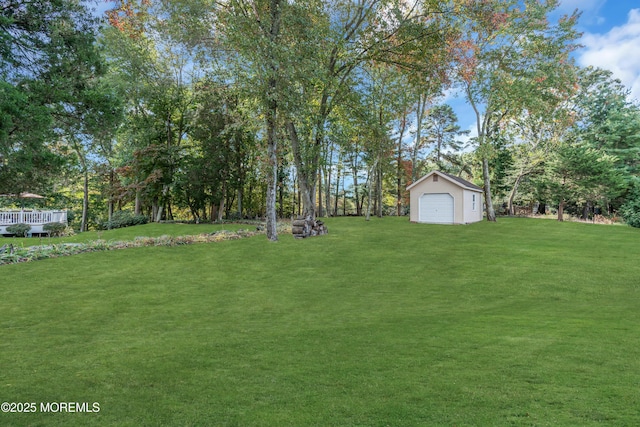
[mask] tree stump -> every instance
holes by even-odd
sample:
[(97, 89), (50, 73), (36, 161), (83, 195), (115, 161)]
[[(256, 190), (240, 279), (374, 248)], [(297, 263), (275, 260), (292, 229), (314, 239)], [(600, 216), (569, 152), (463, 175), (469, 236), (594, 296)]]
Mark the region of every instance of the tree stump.
[(292, 233), (295, 238), (303, 238), (328, 234), (327, 228), (323, 221), (315, 220), (310, 217), (302, 218), (304, 217), (299, 217), (293, 220), (292, 225)]

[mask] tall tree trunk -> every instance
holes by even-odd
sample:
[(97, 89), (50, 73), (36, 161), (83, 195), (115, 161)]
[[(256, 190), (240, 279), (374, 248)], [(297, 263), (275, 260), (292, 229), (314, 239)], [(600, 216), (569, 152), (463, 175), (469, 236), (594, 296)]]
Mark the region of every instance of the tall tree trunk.
[(419, 96), (418, 104), (416, 113), (417, 125), (416, 136), (413, 149), (411, 161), (412, 161), (412, 182), (416, 182), (419, 177), (418, 162), (418, 156), (420, 148), (421, 140), (421, 127), (425, 112), (426, 108), (427, 99), (427, 95), (425, 94)]
[(334, 203), (334, 216), (338, 216), (339, 193), (340, 183), (340, 175), (341, 169), (339, 165), (337, 169), (336, 184), (335, 194)]
[(198, 211), (191, 205), (188, 207), (190, 208), (190, 212), (192, 216), (194, 223), (198, 224), (199, 222)]
[(87, 231), (88, 227), (87, 221), (88, 217), (88, 210), (89, 200), (88, 191), (89, 193), (88, 182), (89, 178), (88, 174), (87, 159), (82, 148), (81, 148), (80, 144), (74, 141), (73, 148), (76, 152), (78, 159), (82, 168), (83, 178), (83, 203), (81, 223), (80, 230), (82, 232)]
[(496, 222), (496, 216), (492, 201), (491, 193), (491, 189), (489, 167), (489, 163), (488, 156), (484, 153), (482, 160), (483, 175), (484, 185), (484, 190), (487, 221)]
[(297, 186), (298, 186), (297, 181), (297, 173), (298, 172), (294, 171), (294, 175), (292, 181), (292, 208), (291, 215), (293, 220), (297, 214), (298, 216), (299, 214), (297, 211), (300, 202), (299, 201), (299, 194)]
[(140, 195), (140, 190), (138, 189), (136, 189), (135, 195), (134, 214), (136, 215), (140, 215), (142, 212), (142, 207)]
[(383, 215), (383, 196), (382, 183), (383, 177), (382, 162), (378, 162), (378, 170), (376, 176), (376, 186), (377, 206), (377, 210), (376, 215), (381, 219)]
[(241, 181), (237, 190), (237, 212), (238, 218), (242, 219), (243, 217), (243, 195), (244, 197), (243, 190), (243, 182)]
[(322, 169), (318, 169), (318, 187), (317, 191), (318, 203), (318, 216), (321, 217), (323, 216), (322, 189)]
[(284, 174), (280, 171), (278, 175), (279, 176), (278, 183), (278, 215), (280, 218), (284, 218)]
[(160, 222), (162, 219), (164, 212), (164, 205), (169, 192), (169, 185), (165, 184), (164, 186), (163, 184), (162, 196), (161, 201), (164, 201), (165, 201), (163, 204), (162, 202), (160, 202), (158, 208), (155, 219), (155, 222)]
[[(377, 215), (378, 209), (377, 185), (377, 169), (376, 169), (370, 181), (371, 186), (370, 188), (370, 192), (373, 196), (373, 211), (374, 215)], [(366, 216), (369, 217), (370, 213)]]
[(315, 173), (311, 168), (305, 167), (302, 158), (300, 142), (294, 123), (290, 120), (286, 123), (292, 146), (292, 150), (297, 171), (299, 189), (302, 200), (303, 209), (302, 216), (311, 220), (315, 220)]
[(330, 216), (331, 199), (331, 180), (333, 160), (333, 152), (334, 146), (332, 143), (329, 149), (326, 150), (326, 155), (324, 163), (324, 177), (325, 199), (325, 210), (326, 208), (325, 216), (328, 217)]
[(509, 215), (513, 216), (514, 214), (515, 216), (515, 208), (513, 203), (520, 183), (522, 179), (526, 174), (522, 171), (521, 171), (519, 175), (518, 175), (511, 192), (509, 198), (508, 205)]
[(546, 215), (546, 204), (541, 202), (538, 208), (538, 214), (542, 215)]
[(400, 133), (398, 140), (397, 151), (397, 160), (396, 158), (397, 166), (397, 197), (396, 201), (397, 209), (396, 215), (401, 217), (402, 209), (402, 141), (406, 127), (407, 121), (407, 111), (405, 111), (402, 117)]
[(223, 219), (225, 211), (225, 199), (223, 196), (220, 200), (217, 213), (217, 218), (215, 219), (219, 222), (221, 222)]
[[(299, 184), (296, 184), (296, 190), (297, 204), (296, 202), (297, 209), (296, 214), (297, 212), (297, 216), (300, 216), (302, 212), (301, 209), (302, 209), (301, 192), (300, 194)], [(296, 182), (298, 182), (297, 180), (296, 178)]]
[(343, 176), (342, 183), (342, 188), (343, 206), (343, 216), (347, 216), (346, 200), (345, 181), (344, 177)]
[(564, 217), (563, 216), (564, 212), (565, 200), (563, 199), (561, 199), (559, 203), (558, 209), (558, 213), (557, 220), (561, 222), (564, 221)]
[(480, 114), (480, 111), (475, 103), (471, 94), (471, 89), (469, 85), (466, 86), (467, 95), (476, 116), (476, 124), (478, 135), (479, 145), (478, 149), (480, 150), (482, 157), (482, 167), (484, 186), (486, 220), (492, 222), (496, 222), (496, 216), (492, 201), (489, 164), (489, 150), (490, 148), (487, 142), (490, 119), (492, 113), (491, 109), (486, 111), (484, 117)]
[[(267, 140), (268, 146), (267, 152), (269, 171), (267, 187), (266, 206), (266, 232), (268, 240), (273, 241), (278, 241), (277, 232), (276, 203), (276, 197), (278, 173), (277, 150), (276, 123), (277, 105), (275, 101), (270, 102), (270, 107), (267, 113)], [(275, 87), (275, 82), (272, 83)]]
[(231, 213), (231, 209), (234, 204), (236, 195), (233, 191), (229, 191), (228, 186), (227, 186), (225, 202), (225, 212), (224, 214), (226, 218), (230, 218), (229, 217)]
[[(278, 91), (277, 78), (279, 70), (275, 53), (272, 51), (269, 58), (269, 68), (270, 75), (267, 82), (268, 89), (267, 96), (266, 126), (267, 128), (267, 152), (269, 171), (266, 200), (266, 234), (269, 241), (278, 241), (277, 232), (276, 194), (277, 188), (278, 172), (277, 149), (277, 112), (278, 106), (277, 97)], [(281, 7), (281, 0), (270, 0), (269, 4), (271, 21), (268, 37), (272, 45), (277, 45), (280, 31)]]
[(585, 221), (589, 219), (589, 215), (591, 212), (591, 202), (589, 201), (588, 200), (583, 208), (583, 213), (582, 217)]
[[(368, 198), (365, 219), (367, 221), (371, 220), (370, 219), (371, 208), (372, 196), (372, 176), (377, 168), (377, 158), (376, 158), (368, 173), (367, 182), (366, 184), (368, 191), (367, 200)], [(375, 212), (375, 207), (374, 210)]]
[(226, 181), (223, 181), (222, 186), (222, 192), (219, 203), (217, 216), (216, 221), (221, 222), (224, 216), (225, 210), (225, 205), (226, 195), (227, 197)]
[(371, 201), (372, 197), (371, 198), (372, 192), (370, 187), (368, 192), (367, 199), (367, 205), (365, 217), (365, 220), (368, 221), (370, 220), (371, 205)]
[(354, 158), (354, 166), (352, 167), (354, 194), (356, 209), (356, 215), (361, 217), (362, 213), (360, 207), (362, 205), (360, 202), (360, 198), (364, 198), (364, 195), (361, 196), (359, 189), (358, 176), (357, 164)]
[(80, 229), (82, 233), (83, 232), (88, 230), (88, 219), (89, 197), (89, 180), (88, 171), (85, 166), (84, 170), (83, 189), (83, 203), (81, 225)]
[(115, 183), (115, 173), (113, 169), (111, 169), (109, 175), (109, 187), (108, 210), (108, 220), (111, 221), (114, 211), (114, 190), (113, 190)]
[(212, 201), (211, 203), (210, 201), (209, 212), (209, 221), (212, 222), (216, 221), (217, 219), (218, 205), (217, 205)]

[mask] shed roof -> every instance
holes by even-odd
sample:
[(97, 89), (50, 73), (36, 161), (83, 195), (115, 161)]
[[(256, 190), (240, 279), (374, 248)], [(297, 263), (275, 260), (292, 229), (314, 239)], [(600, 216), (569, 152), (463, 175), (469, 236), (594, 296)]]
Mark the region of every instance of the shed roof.
[(414, 183), (408, 186), (406, 189), (409, 190), (433, 175), (436, 174), (442, 177), (459, 186), (472, 191), (482, 192), (483, 190), (482, 188), (462, 178), (440, 171), (432, 171), (421, 178)]

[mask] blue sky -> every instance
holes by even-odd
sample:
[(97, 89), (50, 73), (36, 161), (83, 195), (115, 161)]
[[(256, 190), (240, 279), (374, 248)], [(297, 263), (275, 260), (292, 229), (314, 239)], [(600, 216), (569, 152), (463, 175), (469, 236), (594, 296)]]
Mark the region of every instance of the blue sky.
[[(579, 28), (583, 33), (581, 44), (585, 46), (578, 52), (576, 58), (578, 63), (583, 66), (590, 65), (611, 70), (631, 91), (632, 98), (640, 101), (640, 0), (593, 0), (585, 2), (592, 6), (588, 9), (585, 8)], [(577, 0), (563, 0), (569, 3)]]
[[(631, 92), (631, 98), (640, 101), (640, 0), (562, 0), (556, 16), (563, 14), (570, 14), (577, 9), (583, 12), (576, 27), (583, 34), (579, 42), (583, 47), (576, 52), (574, 56), (576, 63), (582, 66), (595, 66), (612, 71), (615, 78), (619, 78)], [(476, 120), (470, 108), (465, 103), (463, 99), (453, 98), (447, 100), (454, 108), (458, 116), (461, 128), (471, 130), (470, 137), (477, 135), (476, 129)]]

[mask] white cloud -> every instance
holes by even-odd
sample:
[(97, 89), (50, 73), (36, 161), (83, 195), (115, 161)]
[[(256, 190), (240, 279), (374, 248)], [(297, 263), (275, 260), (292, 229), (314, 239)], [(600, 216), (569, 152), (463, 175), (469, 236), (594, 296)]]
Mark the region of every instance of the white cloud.
[(628, 21), (623, 25), (615, 27), (605, 34), (595, 34), (585, 33), (580, 41), (585, 47), (578, 59), (579, 64), (583, 66), (591, 65), (612, 71), (615, 78), (620, 79), (631, 91), (632, 98), (640, 99), (640, 56), (637, 51), (640, 46), (640, 9), (631, 9), (628, 15)]

